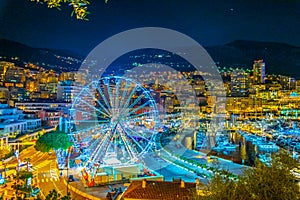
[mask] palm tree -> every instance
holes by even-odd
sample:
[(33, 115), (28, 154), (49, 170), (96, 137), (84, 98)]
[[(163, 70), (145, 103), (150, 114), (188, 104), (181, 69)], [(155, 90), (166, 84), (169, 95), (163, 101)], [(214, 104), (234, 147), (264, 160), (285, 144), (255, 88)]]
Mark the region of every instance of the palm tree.
[(27, 172), (29, 172), (29, 166), (30, 158), (25, 158), (24, 161), (26, 162)]

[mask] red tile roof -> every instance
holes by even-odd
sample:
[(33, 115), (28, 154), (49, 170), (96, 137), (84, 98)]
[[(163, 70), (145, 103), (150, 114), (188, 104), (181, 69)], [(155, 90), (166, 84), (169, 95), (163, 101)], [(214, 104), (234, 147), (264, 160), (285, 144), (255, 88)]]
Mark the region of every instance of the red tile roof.
[(146, 187), (144, 189), (142, 186), (142, 181), (133, 181), (125, 192), (123, 196), (124, 199), (128, 199), (155, 200), (162, 200), (160, 199), (169, 200), (188, 200), (192, 199), (192, 195), (196, 193), (196, 183), (184, 183), (185, 187), (181, 189), (181, 183), (179, 182), (174, 182), (152, 181), (148, 181), (147, 179), (146, 183)]

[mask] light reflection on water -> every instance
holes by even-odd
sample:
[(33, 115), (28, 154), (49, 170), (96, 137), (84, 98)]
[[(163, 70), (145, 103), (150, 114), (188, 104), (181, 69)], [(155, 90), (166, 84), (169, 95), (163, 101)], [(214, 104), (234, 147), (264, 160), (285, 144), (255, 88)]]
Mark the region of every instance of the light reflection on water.
[(236, 163), (243, 164), (251, 166), (253, 166), (258, 155), (266, 153), (270, 153), (275, 151), (265, 150), (260, 150), (256, 145), (249, 141), (246, 141), (244, 137), (242, 137), (239, 133), (235, 132), (232, 132), (228, 134), (229, 142), (230, 142), (237, 145), (236, 149), (234, 150), (225, 150), (217, 152), (213, 150), (209, 152), (209, 155), (213, 155), (229, 160), (231, 160)]

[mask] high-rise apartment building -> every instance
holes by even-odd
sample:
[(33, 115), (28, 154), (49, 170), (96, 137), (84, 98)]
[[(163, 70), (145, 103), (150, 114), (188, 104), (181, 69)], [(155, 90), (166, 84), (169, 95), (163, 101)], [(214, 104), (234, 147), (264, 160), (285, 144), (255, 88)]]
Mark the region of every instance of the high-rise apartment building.
[(73, 81), (61, 81), (57, 87), (57, 100), (60, 101), (67, 102), (71, 102), (75, 99), (72, 99), (80, 92), (81, 88), (77, 86), (75, 86)]
[(264, 64), (263, 60), (255, 60), (253, 66), (253, 83), (256, 84), (261, 84), (265, 83), (265, 62)]
[(231, 96), (247, 96), (249, 92), (249, 74), (245, 72), (245, 71), (241, 69), (242, 70), (234, 70), (231, 74)]

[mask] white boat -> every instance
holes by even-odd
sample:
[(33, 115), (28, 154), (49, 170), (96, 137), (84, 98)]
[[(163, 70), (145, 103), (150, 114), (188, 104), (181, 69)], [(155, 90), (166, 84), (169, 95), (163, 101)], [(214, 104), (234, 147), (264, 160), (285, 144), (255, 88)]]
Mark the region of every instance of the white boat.
[(217, 152), (219, 151), (228, 150), (226, 151), (235, 150), (237, 146), (236, 144), (232, 144), (226, 141), (220, 143), (219, 142), (217, 146), (212, 148), (212, 150), (217, 151)]
[(223, 151), (225, 149), (223, 147), (217, 146), (215, 147), (214, 147), (211, 149), (217, 152)]
[(267, 150), (278, 151), (279, 149), (279, 147), (274, 143), (272, 143), (268, 142), (270, 143), (263, 142), (262, 143), (258, 143), (257, 145), (259, 149)]
[(270, 154), (262, 154), (260, 155), (259, 156), (259, 160), (263, 163), (269, 166), (271, 165), (271, 163), (272, 159)]
[(227, 143), (222, 145), (225, 150), (235, 150), (237, 146), (236, 144)]

